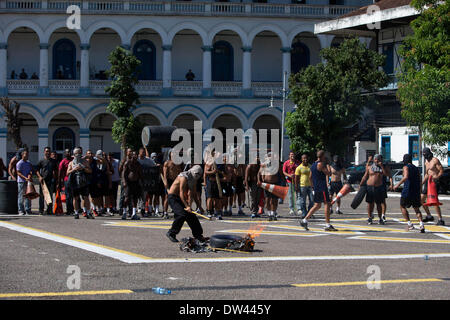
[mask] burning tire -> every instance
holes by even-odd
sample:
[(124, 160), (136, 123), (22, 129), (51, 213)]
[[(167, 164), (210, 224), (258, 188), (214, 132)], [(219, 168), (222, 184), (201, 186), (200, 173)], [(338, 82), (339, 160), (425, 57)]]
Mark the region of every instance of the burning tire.
[(244, 239), (242, 237), (234, 235), (212, 235), (210, 239), (210, 246), (213, 248), (227, 248), (232, 244), (235, 242), (240, 242)]

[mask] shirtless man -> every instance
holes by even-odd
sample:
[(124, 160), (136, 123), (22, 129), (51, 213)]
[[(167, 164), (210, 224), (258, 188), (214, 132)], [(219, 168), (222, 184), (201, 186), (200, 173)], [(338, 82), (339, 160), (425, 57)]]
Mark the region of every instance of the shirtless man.
[(10, 160), (8, 167), (8, 173), (10, 177), (10, 180), (17, 180), (17, 173), (16, 166), (18, 162), (22, 159), (22, 153), (25, 149), (24, 148), (20, 148), (17, 152), (15, 156)]
[(132, 207), (132, 213), (131, 220), (140, 220), (136, 213), (137, 203), (138, 205), (138, 200), (141, 195), (140, 179), (142, 178), (142, 167), (138, 161), (136, 152), (132, 152), (123, 166), (122, 179), (122, 185), (124, 189), (124, 211), (122, 216), (122, 220), (125, 220), (127, 215), (127, 210), (130, 203)]
[(80, 196), (82, 197), (83, 201), (82, 213), (86, 218), (91, 219), (95, 219), (90, 211), (89, 188), (86, 174), (91, 174), (92, 170), (90, 166), (86, 160), (82, 158), (82, 152), (81, 148), (75, 148), (73, 152), (75, 158), (69, 163), (66, 174), (69, 178), (70, 184), (70, 190), (72, 193), (73, 204), (75, 211), (74, 218), (79, 220), (80, 206)]
[(224, 181), (222, 186), (225, 192), (225, 194), (223, 198), (223, 201), (224, 215), (231, 216), (232, 216), (233, 189), (233, 180), (235, 179), (234, 174), (234, 165), (230, 164), (228, 160), (229, 156), (224, 154), (223, 157)]
[[(423, 187), (422, 192), (422, 203), (425, 203), (427, 199), (428, 180), (430, 176), (437, 186), (438, 182), (439, 184), (439, 179), (444, 173), (442, 165), (439, 160), (436, 158), (428, 147), (425, 147), (422, 152), (425, 159), (425, 169), (426, 169), (424, 178), (422, 182)], [(445, 222), (443, 221), (441, 213), (440, 206), (435, 206), (436, 210), (436, 214), (438, 215), (438, 220), (436, 225), (440, 225), (444, 226)], [(428, 215), (423, 219), (423, 222), (433, 221), (434, 219), (432, 216), (428, 207), (424, 205), (424, 209)]]
[(257, 184), (258, 180), (258, 175), (260, 167), (260, 162), (257, 156), (255, 163), (251, 163), (246, 167), (245, 174), (244, 182), (246, 191), (249, 192), (250, 198), (250, 202), (249, 204), (251, 212), (251, 217), (256, 219), (258, 212), (258, 206), (260, 198), (260, 189)]
[(382, 155), (376, 154), (373, 159), (373, 165), (367, 165), (365, 173), (361, 181), (360, 186), (367, 182), (367, 188), (366, 201), (368, 204), (367, 208), (368, 212), (368, 223), (369, 225), (373, 223), (373, 217), (374, 203), (376, 203), (379, 219), (379, 224), (383, 225), (386, 223), (382, 218), (382, 204), (385, 198), (385, 187), (383, 183), (384, 176), (388, 176), (388, 172), (382, 161)]
[(234, 171), (234, 180), (233, 182), (238, 203), (238, 215), (242, 215), (243, 216), (245, 215), (242, 209), (242, 206), (245, 201), (245, 187), (244, 180), (246, 169), (246, 165), (244, 164), (235, 164), (233, 169)]
[[(274, 172), (270, 168), (274, 163), (278, 164), (269, 152), (267, 159), (261, 166), (258, 176), (258, 183), (263, 182), (269, 184), (278, 185), (280, 181), (278, 171)], [(277, 221), (277, 217), (278, 197), (266, 190), (264, 192), (266, 201), (269, 218), (269, 221)]]
[(190, 170), (180, 173), (173, 183), (171, 187), (168, 191), (168, 201), (174, 213), (174, 221), (171, 228), (166, 235), (172, 242), (178, 242), (176, 236), (180, 231), (185, 221), (187, 222), (192, 231), (193, 236), (198, 240), (203, 242), (206, 240), (203, 236), (203, 230), (197, 216), (193, 213), (188, 200), (188, 192), (191, 192), (198, 208), (202, 214), (204, 211), (200, 202), (197, 202), (198, 197), (196, 195), (197, 187), (196, 189), (197, 180), (202, 177), (202, 170), (199, 165), (195, 165)]
[[(123, 170), (124, 165), (128, 158), (130, 158), (132, 154), (132, 150), (131, 148), (127, 148), (126, 151), (125, 158), (120, 161), (118, 172), (119, 172), (119, 176), (122, 177)], [(120, 189), (119, 208), (119, 212), (123, 212), (122, 211), (124, 207), (123, 204), (125, 195), (124, 192), (124, 188), (122, 184), (122, 178), (120, 180), (121, 187)]]
[[(164, 179), (163, 180), (166, 190), (168, 191), (171, 187), (174, 181), (181, 172), (181, 165), (177, 165), (173, 162), (172, 157), (173, 155), (171, 150), (169, 153), (169, 159), (164, 163), (163, 168), (163, 175)], [(167, 213), (168, 209), (168, 198), (166, 198), (164, 202), (164, 212)]]
[[(327, 185), (330, 178), (331, 182), (328, 186), (330, 193), (330, 198), (333, 198), (334, 193), (336, 196), (343, 187), (342, 176), (344, 177), (344, 182), (348, 181), (345, 174), (345, 168), (343, 167), (339, 156), (335, 155), (333, 158), (333, 162), (331, 165), (327, 164), (328, 171), (332, 174), (329, 176), (327, 176)], [(341, 201), (339, 198), (336, 202), (337, 203), (336, 214), (344, 214), (340, 210)], [(330, 214), (334, 213), (333, 212), (331, 204), (330, 210)]]
[(225, 180), (223, 173), (219, 170), (218, 166), (215, 161), (216, 155), (214, 149), (210, 154), (206, 160), (205, 167), (205, 176), (207, 192), (209, 199), (210, 197), (209, 207), (207, 208), (209, 216), (212, 216), (212, 211), (214, 207), (215, 214), (219, 220), (222, 220), (222, 213), (223, 201), (220, 195), (219, 188), (216, 177), (218, 175), (221, 187), (222, 189), (224, 184)]

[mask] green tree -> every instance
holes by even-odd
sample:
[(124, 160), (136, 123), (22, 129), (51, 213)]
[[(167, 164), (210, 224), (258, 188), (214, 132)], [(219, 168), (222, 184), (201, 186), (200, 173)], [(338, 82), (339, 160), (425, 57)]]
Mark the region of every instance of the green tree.
[(137, 75), (137, 71), (141, 63), (131, 52), (121, 47), (118, 47), (110, 53), (108, 59), (112, 67), (108, 71), (108, 76), (112, 79), (111, 84), (105, 91), (110, 94), (110, 101), (107, 110), (115, 115), (117, 118), (113, 125), (112, 132), (112, 137), (115, 142), (120, 144), (123, 152), (128, 146), (136, 150), (140, 145), (140, 136), (143, 125), (138, 119), (133, 116), (132, 111), (136, 105), (140, 103), (138, 94), (133, 86), (138, 83)]
[(403, 59), (397, 93), (402, 109), (402, 116), (409, 126), (417, 126), (422, 134), (425, 142), (432, 145), (445, 145), (450, 139), (450, 54), (450, 1), (424, 0), (412, 0), (411, 5), (421, 11), (421, 15), (410, 24), (414, 33), (406, 38), (400, 52)]
[(373, 95), (362, 95), (362, 93), (372, 92), (387, 85), (388, 81), (387, 75), (378, 69), (384, 64), (384, 56), (370, 50), (356, 38), (351, 38), (344, 41), (339, 47), (322, 49), (320, 54), (327, 62), (311, 65), (290, 77), (289, 84), (291, 89), (290, 98), (297, 106), (296, 110), (287, 114), (286, 121), (286, 129), (291, 141), (291, 149), (303, 153), (311, 153), (318, 149), (324, 149), (336, 154), (341, 154), (347, 139), (344, 135), (345, 128), (355, 123), (359, 118), (363, 107), (376, 105)]

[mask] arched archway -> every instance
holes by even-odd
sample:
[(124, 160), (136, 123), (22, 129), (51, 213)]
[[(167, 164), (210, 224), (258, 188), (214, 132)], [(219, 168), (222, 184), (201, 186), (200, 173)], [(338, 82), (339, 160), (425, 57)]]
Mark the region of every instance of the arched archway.
[(92, 120), (89, 125), (89, 146), (92, 151), (101, 150), (108, 153), (109, 152), (120, 153), (120, 144), (116, 143), (112, 138), (112, 128), (113, 124), (116, 119), (114, 116), (108, 113), (102, 113), (95, 116)]
[(310, 63), (310, 53), (309, 49), (305, 44), (300, 41), (295, 41), (292, 46), (291, 57), (291, 73), (297, 73), (301, 70), (306, 68)]
[(48, 128), (49, 145), (52, 146), (52, 150), (57, 152), (60, 156), (64, 151), (67, 147), (72, 150), (75, 146), (79, 145), (79, 127), (78, 120), (72, 115), (68, 113), (58, 113), (52, 117), (49, 123)]
[(98, 80), (107, 80), (107, 76), (106, 72), (111, 66), (108, 59), (109, 54), (113, 51), (116, 47), (121, 45), (121, 35), (114, 29), (105, 27), (96, 30), (90, 38), (90, 42), (89, 59), (91, 68), (90, 73), (91, 71), (90, 78)]
[(183, 114), (181, 114), (176, 117), (172, 123), (172, 125), (177, 127), (178, 128), (182, 128), (186, 129), (193, 134), (194, 130), (194, 121), (201, 121), (198, 117), (193, 114), (187, 113)]
[(267, 144), (267, 149), (271, 149), (272, 140), (271, 138), (271, 134), (272, 130), (278, 130), (279, 134), (280, 142), (281, 143), (282, 136), (281, 131), (281, 126), (280, 119), (270, 114), (263, 114), (258, 117), (255, 120), (253, 124), (252, 128), (256, 130), (257, 132), (258, 139), (258, 143), (259, 147), (265, 147), (261, 145), (261, 134), (260, 129), (267, 129), (267, 140), (266, 138)]
[[(21, 121), (21, 138), (23, 143), (28, 147), (29, 153), (29, 159), (34, 165), (38, 162), (41, 155), (39, 153), (38, 128), (38, 122), (30, 113), (19, 113), (19, 117)], [(7, 134), (7, 159), (3, 159), (7, 166), (11, 158), (15, 155), (16, 151), (16, 147), (13, 140), (10, 135)]]
[(228, 41), (220, 40), (215, 42), (213, 46), (212, 57), (212, 81), (234, 81), (234, 54), (232, 45)]
[(140, 80), (156, 80), (156, 50), (154, 44), (150, 41), (146, 39), (143, 39), (136, 42), (133, 48), (133, 54), (141, 61), (141, 65), (139, 69), (138, 78)]
[(76, 79), (76, 49), (75, 45), (72, 40), (65, 38), (57, 40), (53, 46), (53, 79)]
[[(178, 31), (173, 37), (172, 44), (172, 80), (186, 80), (186, 75), (189, 69), (193, 72), (195, 76), (194, 80), (202, 80), (203, 65), (202, 38), (195, 30), (187, 29)], [(186, 50), (187, 46), (191, 49)]]
[(7, 51), (8, 60), (7, 67), (7, 77), (10, 79), (29, 79), (34, 78), (39, 76), (39, 36), (34, 30), (27, 27), (18, 27), (9, 34), (7, 41), (8, 46)]
[[(282, 81), (282, 54), (281, 50), (282, 46), (282, 42), (278, 34), (277, 34), (272, 31), (262, 31), (253, 37), (251, 56), (252, 54), (251, 63), (251, 77), (252, 81), (258, 81), (262, 82), (271, 81)], [(266, 62), (270, 61), (270, 63)]]
[(141, 114), (136, 117), (139, 121), (140, 121), (146, 126), (157, 126), (161, 125), (161, 124), (157, 117), (151, 114)]

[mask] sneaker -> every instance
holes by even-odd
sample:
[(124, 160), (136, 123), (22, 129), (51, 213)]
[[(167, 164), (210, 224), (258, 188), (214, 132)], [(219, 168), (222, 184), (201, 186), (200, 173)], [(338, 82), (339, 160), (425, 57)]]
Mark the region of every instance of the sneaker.
[(74, 215), (74, 219), (79, 219), (79, 213), (75, 213)]
[(254, 212), (251, 216), (251, 218), (257, 218), (257, 216)]
[(165, 213), (164, 216), (165, 219), (169, 219), (170, 218), (168, 213)]
[(385, 221), (381, 218), (380, 220), (379, 218), (379, 224), (381, 225), (385, 225)]
[(136, 215), (138, 214), (133, 214), (131, 218), (131, 220), (140, 220), (140, 218)]
[(386, 216), (383, 214), (381, 218), (384, 222), (387, 222)]
[(424, 224), (426, 222), (434, 221), (434, 217), (432, 216), (427, 216), (424, 218), (423, 219)]
[(343, 214), (340, 210), (337, 210), (336, 213), (340, 215), (344, 215)]
[(369, 224), (367, 225), (372, 225), (373, 221), (373, 219), (372, 218), (368, 218), (367, 223)]
[(336, 229), (331, 225), (329, 227), (325, 227), (324, 230), (325, 231), (339, 231)]
[(167, 238), (169, 238), (169, 240), (176, 243), (177, 242), (179, 242), (176, 238), (174, 234), (173, 235), (170, 231), (166, 233)]
[(294, 211), (292, 209), (289, 211), (289, 215), (295, 215)]
[(95, 217), (98, 217), (99, 214), (98, 214), (97, 210), (93, 209), (95, 210), (92, 210), (91, 216), (92, 214), (93, 213)]
[(436, 224), (436, 225), (445, 226), (445, 224), (444, 220), (440, 219), (439, 219)]
[(408, 230), (406, 231), (411, 231), (415, 230), (415, 228), (413, 224), (409, 225), (407, 225), (406, 229)]
[(23, 216), (21, 215), (26, 215), (26, 213), (24, 212), (19, 212), (19, 215)]
[(87, 217), (87, 219), (95, 219), (91, 212), (88, 212)]
[(303, 222), (303, 220), (300, 220), (300, 226), (301, 226), (307, 230), (308, 231), (309, 230), (308, 227), (308, 223), (307, 222)]
[(273, 220), (273, 221), (277, 221), (278, 220), (276, 215), (275, 217), (274, 215)]
[(271, 216), (269, 216), (268, 221), (272, 221), (273, 219), (273, 217)]
[(122, 220), (126, 220), (127, 216), (127, 215), (128, 214), (124, 213), (121, 218)]
[(419, 230), (420, 228), (420, 233), (425, 233), (425, 229), (423, 225), (421, 226), (420, 226)]
[(218, 220), (223, 220), (222, 216), (221, 215), (217, 215), (219, 216), (216, 216)]

